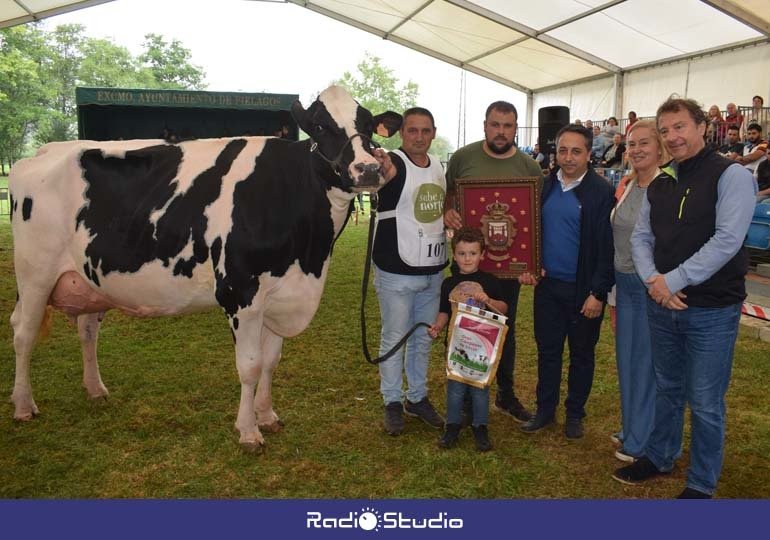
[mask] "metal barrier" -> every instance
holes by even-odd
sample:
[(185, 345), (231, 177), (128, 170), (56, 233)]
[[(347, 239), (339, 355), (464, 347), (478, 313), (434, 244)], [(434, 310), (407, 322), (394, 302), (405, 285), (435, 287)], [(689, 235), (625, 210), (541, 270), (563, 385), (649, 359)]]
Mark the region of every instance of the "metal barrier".
[(10, 201), (9, 194), (9, 188), (0, 188), (0, 215), (10, 215), (11, 211)]
[(630, 173), (630, 169), (597, 168), (593, 169), (601, 176), (605, 178), (613, 187), (613, 188), (617, 188), (620, 182), (623, 177)]

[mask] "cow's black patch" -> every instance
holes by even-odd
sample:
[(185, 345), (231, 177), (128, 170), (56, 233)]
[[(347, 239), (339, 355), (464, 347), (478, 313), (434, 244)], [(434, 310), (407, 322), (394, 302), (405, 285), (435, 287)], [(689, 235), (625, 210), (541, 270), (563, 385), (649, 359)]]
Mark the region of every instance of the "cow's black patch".
[[(229, 142), (215, 161), (214, 165), (197, 176), (185, 193), (174, 196), (177, 174), (183, 158), (182, 150), (178, 146), (160, 145), (127, 152), (123, 158), (105, 157), (100, 150), (87, 150), (81, 157), (81, 163), (88, 186), (85, 193), (87, 203), (76, 216), (76, 228), (83, 224), (93, 237), (85, 251), (91, 266), (91, 280), (95, 278), (97, 269), (104, 276), (114, 271), (134, 273), (143, 265), (154, 260), (161, 260), (167, 267), (191, 240), (194, 252), (190, 258), (177, 260), (173, 270), (174, 274), (191, 277), (195, 266), (208, 260), (208, 247), (203, 239), (208, 221), (203, 210), (220, 195), (222, 179), (247, 142), (242, 139), (236, 139)], [(165, 211), (155, 225), (150, 220), (150, 214), (165, 207)]]
[(31, 217), (31, 213), (33, 204), (33, 200), (29, 197), (25, 197), (23, 201), (22, 210), (22, 217), (24, 221), (28, 221)]
[(293, 143), (278, 139), (269, 139), (256, 160), (254, 170), (247, 178), (236, 185), (233, 197), (233, 227), (224, 244), (225, 264), (225, 275), (215, 270), (217, 282), (216, 298), (228, 315), (232, 316), (240, 309), (250, 305), (258, 289), (259, 274), (268, 273), (274, 276), (283, 276), (294, 262), (298, 260), (302, 272), (320, 277), (323, 265), (329, 255), (333, 237), (333, 224), (324, 181), (333, 176), (327, 165), (311, 166), (315, 161), (310, 154), (308, 141)]
[(86, 277), (92, 281), (95, 285), (99, 286), (100, 282), (97, 274), (95, 270), (91, 266), (87, 260), (84, 264), (84, 273)]

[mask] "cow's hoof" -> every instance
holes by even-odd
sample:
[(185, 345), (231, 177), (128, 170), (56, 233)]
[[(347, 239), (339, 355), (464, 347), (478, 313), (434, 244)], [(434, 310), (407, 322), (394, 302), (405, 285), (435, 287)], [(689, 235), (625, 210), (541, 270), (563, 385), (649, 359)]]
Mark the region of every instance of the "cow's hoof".
[(278, 419), (273, 422), (269, 424), (259, 424), (259, 428), (261, 432), (273, 433), (277, 433), (283, 430), (284, 426), (284, 422)]
[(265, 444), (257, 442), (240, 442), (241, 449), (246, 453), (255, 454), (262, 454), (265, 448)]
[(105, 399), (109, 396), (109, 392), (105, 386), (101, 385), (95, 385), (90, 387), (84, 384), (83, 386), (86, 392), (88, 400), (96, 400), (104, 398)]
[(100, 392), (92, 393), (87, 390), (87, 399), (90, 401), (106, 401), (109, 396), (109, 392), (105, 389), (104, 392)]
[(34, 419), (34, 417), (39, 415), (39, 411), (36, 406), (31, 410), (20, 412), (16, 412), (14, 415), (14, 420), (20, 422), (28, 422)]

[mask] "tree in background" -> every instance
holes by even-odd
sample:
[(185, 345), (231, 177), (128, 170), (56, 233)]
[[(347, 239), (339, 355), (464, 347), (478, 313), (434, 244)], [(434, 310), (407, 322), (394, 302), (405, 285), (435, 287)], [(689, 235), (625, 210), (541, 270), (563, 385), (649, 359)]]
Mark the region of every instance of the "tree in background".
[(78, 76), (80, 86), (85, 86), (111, 88), (153, 88), (158, 86), (151, 71), (143, 67), (137, 58), (132, 55), (129, 50), (106, 39), (87, 39), (83, 45), (83, 58), (80, 64)]
[(40, 25), (33, 23), (0, 30), (0, 172), (24, 154), (25, 145), (33, 139), (36, 144), (71, 139), (76, 136), (76, 112), (75, 87), (80, 86), (144, 88), (155, 89), (204, 89), (205, 74), (201, 68), (191, 63), (191, 53), (176, 38), (168, 42), (162, 35), (146, 34), (143, 53), (136, 58), (125, 48), (107, 39), (96, 39), (85, 36), (85, 27), (77, 24), (61, 25), (49, 32), (44, 31)]
[(0, 34), (0, 174), (6, 174), (5, 165), (10, 165), (23, 156), (26, 140), (45, 113), (49, 95), (39, 76), (42, 53), (45, 49), (44, 39), (39, 31), (31, 25), (4, 29)]
[[(357, 73), (346, 71), (341, 78), (332, 83), (345, 87), (360, 104), (375, 114), (389, 110), (401, 113), (407, 109), (416, 105), (419, 94), (419, 86), (411, 80), (399, 87), (399, 79), (390, 68), (382, 64), (381, 59), (367, 52), (364, 58), (357, 66)], [(442, 160), (447, 160), (447, 153), (454, 149), (447, 137), (437, 136), (431, 147), (431, 153)], [(375, 136), (375, 140), (385, 148), (391, 150), (401, 146), (400, 134), (388, 139)]]
[(205, 75), (201, 67), (191, 64), (192, 56), (190, 50), (185, 48), (179, 40), (173, 39), (169, 42), (161, 35), (152, 33), (146, 34), (143, 45), (145, 52), (138, 58), (152, 74), (159, 88), (170, 89), (188, 89), (199, 90), (205, 88), (204, 80)]
[(58, 25), (52, 32), (47, 34), (47, 52), (42, 58), (41, 79), (50, 94), (48, 112), (41, 119), (37, 127), (35, 137), (37, 144), (73, 139), (76, 133), (76, 117), (75, 88), (78, 83), (78, 73), (83, 56), (82, 49), (86, 39), (84, 35), (85, 26), (77, 24)]
[[(382, 64), (380, 58), (367, 52), (364, 58), (357, 66), (357, 73), (345, 71), (342, 78), (332, 83), (346, 88), (359, 103), (374, 114), (389, 110), (401, 113), (406, 109), (415, 106), (419, 91), (418, 85), (410, 80), (404, 85), (399, 87), (399, 81), (392, 70)], [(375, 140), (385, 148), (390, 149), (398, 148), (401, 144), (401, 137), (397, 135), (389, 139), (380, 137), (375, 135)]]

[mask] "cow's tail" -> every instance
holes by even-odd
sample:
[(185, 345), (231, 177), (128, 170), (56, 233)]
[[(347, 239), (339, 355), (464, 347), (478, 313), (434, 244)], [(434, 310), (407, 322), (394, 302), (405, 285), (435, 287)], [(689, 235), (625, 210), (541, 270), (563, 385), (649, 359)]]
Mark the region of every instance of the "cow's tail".
[(43, 339), (47, 337), (50, 334), (53, 323), (53, 313), (54, 309), (51, 305), (47, 305), (42, 319), (41, 321), (38, 338)]

